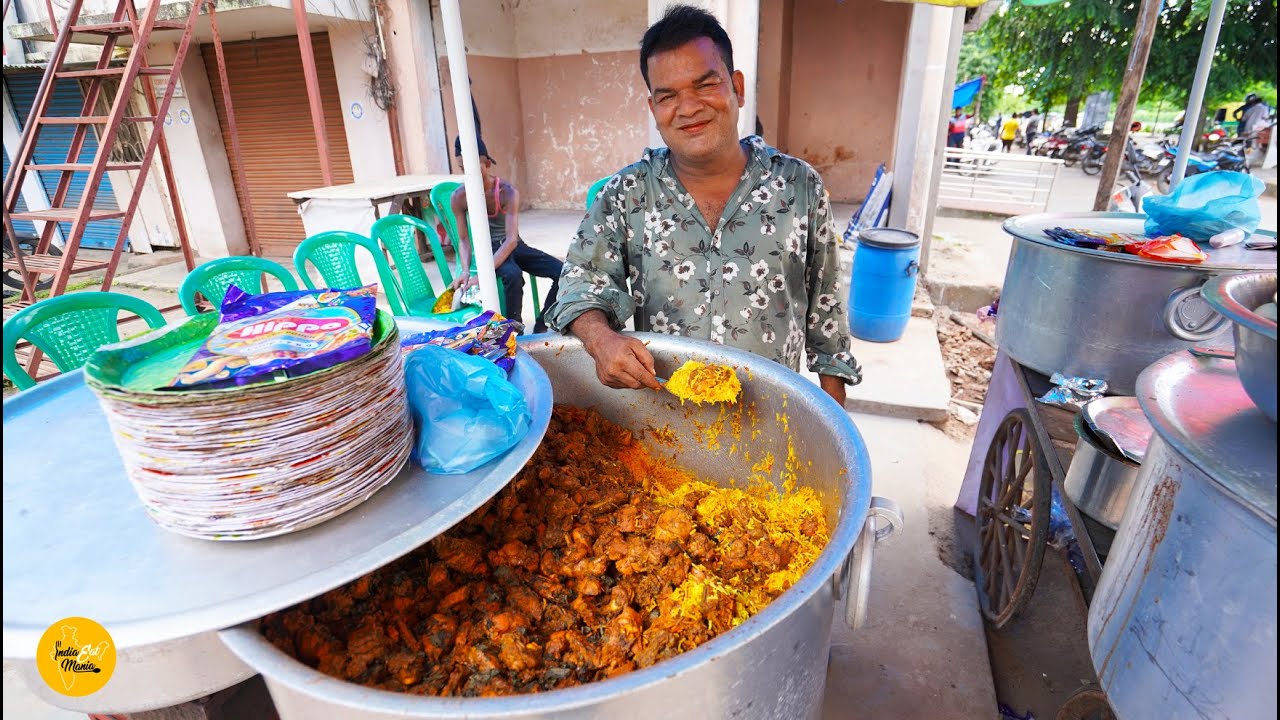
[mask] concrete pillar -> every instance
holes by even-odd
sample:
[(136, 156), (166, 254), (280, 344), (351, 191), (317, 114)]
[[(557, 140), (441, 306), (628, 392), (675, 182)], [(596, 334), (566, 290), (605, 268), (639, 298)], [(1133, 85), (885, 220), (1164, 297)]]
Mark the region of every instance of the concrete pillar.
[(438, 60), (429, 0), (386, 0), (387, 23), (384, 27), (386, 47), (393, 73), (402, 147), (407, 174), (446, 174), (450, 172), (449, 156), (451, 145), (446, 136)]
[(938, 183), (940, 179), (945, 146), (946, 117), (950, 114), (950, 101), (954, 86), (964, 15), (963, 9), (915, 3), (912, 10), (899, 102), (897, 132), (895, 141), (893, 195), (889, 224), (918, 234), (922, 238), (921, 264), (923, 271), (927, 269)]
[[(739, 135), (744, 136), (754, 133), (757, 101), (757, 66), (760, 8), (759, 0), (648, 0), (649, 25), (660, 19), (670, 5), (679, 4), (690, 4), (706, 9), (717, 17), (728, 34), (734, 50), (735, 70), (741, 71), (745, 77), (745, 102), (739, 113)], [(665, 145), (650, 114), (648, 118), (650, 147), (661, 147)]]

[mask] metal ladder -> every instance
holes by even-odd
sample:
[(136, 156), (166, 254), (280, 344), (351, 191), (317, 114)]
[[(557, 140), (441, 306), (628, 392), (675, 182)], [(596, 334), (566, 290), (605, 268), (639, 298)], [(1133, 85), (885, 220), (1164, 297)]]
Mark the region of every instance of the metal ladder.
[[(62, 295), (72, 274), (106, 270), (101, 290), (110, 289), (155, 152), (158, 148), (179, 239), (188, 271), (195, 266), (162, 126), (201, 10), (208, 0), (194, 0), (185, 21), (156, 20), (161, 0), (151, 0), (140, 19), (134, 0), (119, 0), (110, 23), (77, 25), (83, 0), (71, 0), (66, 19), (60, 30), (21, 137), (19, 149), (4, 180), (4, 225), (12, 254), (3, 264), (5, 270), (18, 270), (25, 284), (20, 302), (5, 304), (6, 316), (34, 302), (40, 275), (53, 275), (50, 296)], [(77, 259), (80, 241), (88, 223), (118, 219), (122, 223), (108, 262)], [(18, 212), (17, 208), (26, 172), (60, 172), (60, 179), (48, 209)], [(125, 209), (94, 208), (94, 203), (105, 172), (121, 170), (139, 171)], [(64, 163), (40, 164), (33, 163), (42, 128), (72, 125), (75, 131)], [(110, 158), (122, 123), (151, 123), (140, 162), (110, 162)], [(57, 80), (63, 79), (86, 80), (82, 113), (72, 118), (47, 115)], [(150, 68), (144, 55), (152, 32), (159, 29), (179, 29), (183, 31), (172, 66)], [(74, 36), (104, 36), (102, 52), (93, 70), (67, 70), (63, 65)], [(44, 223), (34, 253), (24, 256), (12, 224), (15, 219)], [(119, 79), (117, 90), (107, 115), (94, 115), (106, 79)], [(136, 117), (127, 115), (135, 84), (140, 77), (149, 115)], [(134, 46), (123, 66), (110, 66), (120, 38), (132, 36)], [(80, 157), (91, 126), (99, 127), (97, 151), (91, 162), (83, 162)], [(70, 222), (61, 256), (49, 253), (57, 222)], [(78, 172), (89, 173), (78, 204), (68, 204), (73, 177)], [(168, 79), (165, 91), (158, 101), (151, 83), (152, 76)], [(50, 16), (51, 27), (58, 28), (56, 19)]]

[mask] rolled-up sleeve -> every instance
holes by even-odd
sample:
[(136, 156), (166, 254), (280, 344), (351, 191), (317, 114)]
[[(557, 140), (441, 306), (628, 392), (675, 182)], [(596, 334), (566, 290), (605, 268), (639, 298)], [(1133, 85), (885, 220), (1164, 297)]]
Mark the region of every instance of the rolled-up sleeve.
[(848, 384), (855, 385), (862, 381), (861, 370), (851, 352), (851, 341), (845, 302), (844, 285), (841, 281), (837, 239), (827, 191), (814, 171), (811, 176), (811, 193), (808, 211), (809, 236), (808, 240), (807, 285), (809, 305), (806, 340), (806, 350), (809, 370), (819, 374), (840, 377)]
[(620, 329), (635, 311), (635, 302), (627, 287), (628, 278), (626, 243), (627, 227), (617, 205), (619, 177), (615, 176), (606, 186), (603, 192), (587, 213), (570, 248), (563, 268), (556, 301), (546, 310), (546, 323), (558, 332), (567, 333), (572, 322), (588, 310), (597, 309), (604, 311), (614, 329)]

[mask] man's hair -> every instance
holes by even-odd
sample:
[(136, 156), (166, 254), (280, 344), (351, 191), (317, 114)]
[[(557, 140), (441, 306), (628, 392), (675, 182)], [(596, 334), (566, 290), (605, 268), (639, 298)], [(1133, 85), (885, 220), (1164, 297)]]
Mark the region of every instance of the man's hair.
[(640, 58), (640, 70), (647, 87), (651, 88), (647, 64), (650, 56), (656, 53), (675, 49), (695, 39), (704, 37), (713, 41), (719, 51), (727, 70), (732, 74), (734, 70), (731, 42), (723, 27), (712, 14), (702, 9), (686, 5), (672, 5), (661, 19), (648, 28), (641, 41)]

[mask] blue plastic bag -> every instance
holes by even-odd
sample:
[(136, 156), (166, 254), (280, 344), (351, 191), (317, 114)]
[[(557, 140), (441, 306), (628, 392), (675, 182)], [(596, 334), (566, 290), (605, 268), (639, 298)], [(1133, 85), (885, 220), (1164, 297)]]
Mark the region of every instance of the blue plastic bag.
[(1149, 196), (1144, 199), (1143, 210), (1148, 216), (1145, 227), (1147, 234), (1153, 236), (1180, 234), (1198, 241), (1206, 241), (1216, 234), (1234, 228), (1239, 228), (1250, 234), (1256, 230), (1260, 222), (1261, 215), (1258, 199), (1265, 187), (1262, 181), (1245, 173), (1221, 171), (1214, 171), (1185, 178), (1168, 196)]
[(484, 358), (437, 346), (424, 346), (406, 358), (405, 370), (409, 402), (417, 433), (413, 459), (427, 471), (440, 474), (460, 474), (468, 472), (506, 452), (525, 436), (531, 426), (531, 414), (522, 393), (507, 378), (505, 372)]

